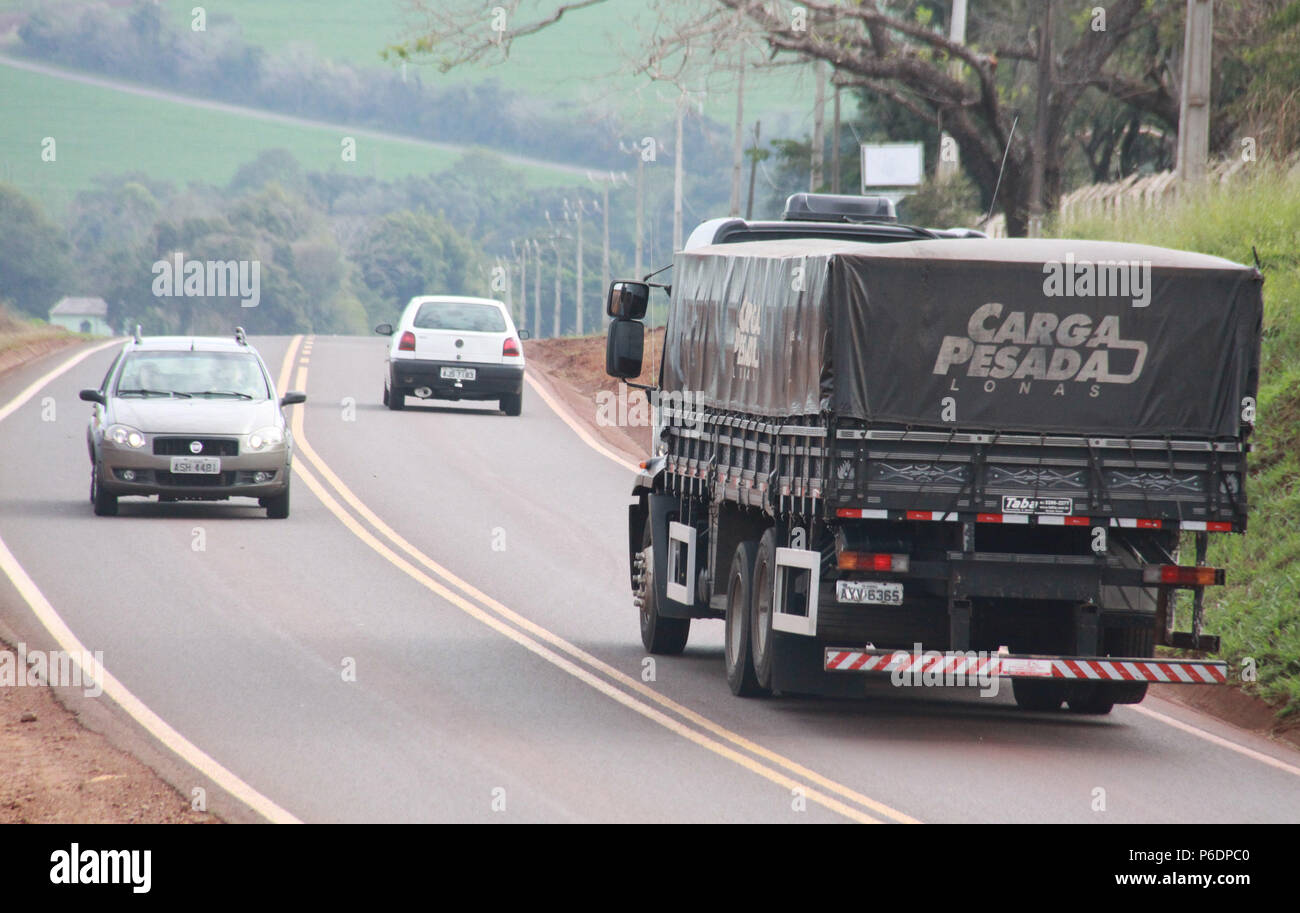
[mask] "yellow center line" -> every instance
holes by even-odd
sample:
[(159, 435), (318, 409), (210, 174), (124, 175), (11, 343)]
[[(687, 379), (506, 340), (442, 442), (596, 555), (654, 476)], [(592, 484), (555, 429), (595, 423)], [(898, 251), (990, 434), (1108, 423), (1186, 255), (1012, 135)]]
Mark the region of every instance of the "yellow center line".
[[(732, 749), (689, 728), (596, 677), (538, 643), (543, 642), (710, 733), (810, 783), (890, 819), (905, 823), (919, 823), (916, 819), (815, 772), (708, 719), (602, 661), (558, 635), (511, 610), (431, 559), (385, 523), (335, 474), (311, 446), (305, 434), (303, 411), (295, 410), (292, 423), (295, 445), (305, 459), (349, 506), (385, 538), (420, 565), (510, 623), (529, 633), (530, 637), (456, 596), (453, 604), (575, 675), (613, 698), (697, 743), (782, 786), (803, 788), (807, 797), (849, 818), (866, 823), (879, 823), (873, 819)], [(440, 595), (451, 592), (381, 544), (328, 494), (321, 500), (345, 525), (395, 565)], [(282, 368), (281, 387), (292, 367), (296, 336)], [(308, 368), (297, 369), (296, 389), (306, 391)], [(320, 496), (318, 480), (310, 473), (300, 470), (309, 487)]]

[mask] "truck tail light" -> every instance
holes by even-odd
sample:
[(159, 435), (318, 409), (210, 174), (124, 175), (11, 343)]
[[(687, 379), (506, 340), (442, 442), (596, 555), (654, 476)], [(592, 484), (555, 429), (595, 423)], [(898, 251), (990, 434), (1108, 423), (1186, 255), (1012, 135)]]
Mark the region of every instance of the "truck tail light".
[(1143, 580), (1146, 585), (1198, 586), (1223, 585), (1225, 580), (1224, 569), (1203, 566), (1157, 565), (1143, 568)]
[(900, 554), (869, 553), (852, 551), (840, 551), (837, 556), (837, 565), (840, 570), (871, 571), (878, 571), (904, 573), (908, 571), (910, 566), (909, 556)]
[(517, 357), (521, 355), (518, 343), (512, 336), (504, 340), (502, 353), (503, 357), (508, 357), (512, 356)]
[(415, 351), (416, 341), (414, 334), (410, 331), (405, 331), (401, 336), (398, 347), (398, 351)]

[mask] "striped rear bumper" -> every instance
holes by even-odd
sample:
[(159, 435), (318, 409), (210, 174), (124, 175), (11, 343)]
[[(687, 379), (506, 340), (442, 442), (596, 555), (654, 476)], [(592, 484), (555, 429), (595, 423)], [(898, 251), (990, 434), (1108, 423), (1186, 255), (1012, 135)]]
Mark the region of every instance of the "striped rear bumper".
[(826, 648), (824, 670), (830, 672), (896, 673), (963, 676), (969, 679), (990, 677), (1188, 684), (1224, 684), (1227, 679), (1227, 665), (1224, 661), (1152, 658), (1037, 657), (971, 652), (911, 652), (900, 650)]

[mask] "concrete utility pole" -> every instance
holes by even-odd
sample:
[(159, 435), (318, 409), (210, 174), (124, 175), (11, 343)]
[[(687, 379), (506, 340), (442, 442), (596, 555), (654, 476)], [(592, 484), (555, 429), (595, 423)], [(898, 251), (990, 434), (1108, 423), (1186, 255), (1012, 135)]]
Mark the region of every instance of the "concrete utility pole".
[(743, 142), (744, 138), (743, 119), (743, 110), (745, 63), (744, 50), (742, 46), (739, 60), (736, 114), (734, 135), (731, 192), (729, 215), (735, 217), (739, 215), (743, 167)]
[[(936, 169), (936, 176), (939, 181), (946, 181), (956, 176), (960, 170), (960, 160), (959, 151), (954, 140), (946, 131), (941, 134), (940, 154)], [(967, 21), (967, 0), (953, 0), (949, 37), (951, 41), (964, 45), (966, 41)], [(962, 62), (954, 59), (949, 65), (949, 74), (955, 79), (961, 78)], [(950, 152), (945, 155), (945, 149)]]
[(673, 252), (681, 250), (683, 242), (683, 207), (684, 161), (683, 125), (686, 101), (686, 96), (684, 90), (677, 106), (676, 123), (676, 136), (674, 172), (673, 215)]
[(562, 270), (560, 248), (558, 241), (560, 236), (557, 231), (552, 237), (552, 244), (555, 254), (555, 292), (552, 337), (560, 337), (562, 300), (561, 280), (562, 276)]
[(580, 198), (576, 205), (576, 285), (575, 303), (576, 311), (576, 335), (580, 336), (584, 334), (584, 322), (583, 313), (584, 299), (583, 292), (584, 270), (583, 230), (583, 216), (585, 208), (584, 202)]
[(604, 314), (604, 299), (611, 280), (610, 245), (610, 222), (609, 199), (610, 187), (617, 182), (627, 180), (626, 174), (611, 172), (601, 175), (588, 174), (589, 179), (601, 185), (602, 195), (601, 202), (592, 204), (602, 213), (603, 225), (601, 281), (599, 300), (602, 317), (602, 326), (608, 326), (609, 316)]
[(526, 328), (527, 314), (527, 242), (525, 242), (521, 250), (516, 250), (516, 244), (512, 239), (511, 244), (512, 254), (516, 256), (519, 262), (520, 274), (520, 300), (516, 324), (519, 329)]
[(1047, 154), (1049, 109), (1052, 87), (1052, 15), (1054, 0), (1043, 0), (1041, 8), (1038, 35), (1038, 57), (1037, 102), (1030, 192), (1028, 233), (1030, 237), (1041, 237), (1043, 233), (1045, 208), (1044, 201), (1044, 184)]
[(540, 338), (541, 332), (541, 310), (542, 306), (541, 291), (541, 279), (542, 267), (540, 242), (533, 238), (532, 243), (534, 254), (533, 330), (532, 334), (534, 338)]
[(749, 180), (748, 195), (745, 218), (748, 220), (752, 219), (752, 215), (756, 173), (760, 159), (759, 141), (761, 129), (761, 121), (756, 121), (754, 132), (754, 141), (751, 154), (751, 167)]
[(1206, 176), (1209, 148), (1210, 103), (1212, 59), (1213, 0), (1187, 0), (1187, 6), (1177, 154), (1177, 172), (1180, 182), (1186, 185), (1203, 181)]
[(824, 150), (824, 119), (825, 97), (825, 61), (819, 60), (814, 63), (815, 97), (811, 157), (810, 192), (818, 192), (823, 182)]
[(833, 126), (831, 143), (832, 147), (832, 165), (831, 192), (839, 195), (841, 184), (841, 157), (840, 144), (841, 122), (841, 110), (840, 87), (836, 85), (833, 96)]

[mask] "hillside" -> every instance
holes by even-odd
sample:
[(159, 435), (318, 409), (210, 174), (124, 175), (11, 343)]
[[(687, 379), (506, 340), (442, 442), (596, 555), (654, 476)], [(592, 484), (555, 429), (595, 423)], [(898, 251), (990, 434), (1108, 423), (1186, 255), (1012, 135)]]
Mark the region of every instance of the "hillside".
[[(1248, 491), (1251, 501), (1250, 529), (1246, 536), (1211, 536), (1210, 564), (1226, 567), (1228, 584), (1216, 598), (1207, 598), (1207, 631), (1223, 635), (1224, 655), (1238, 671), (1253, 665), (1259, 679), (1245, 686), (1279, 707), (1283, 716), (1300, 710), (1300, 519), (1300, 167), (1287, 170), (1260, 164), (1246, 178), (1153, 212), (1131, 211), (1119, 221), (1100, 219), (1074, 221), (1060, 227), (1065, 236), (1126, 240), (1203, 252), (1249, 263), (1256, 247), (1265, 277), (1265, 340), (1263, 345), (1256, 445)], [(1190, 599), (1181, 604), (1180, 627), (1187, 627)]]

